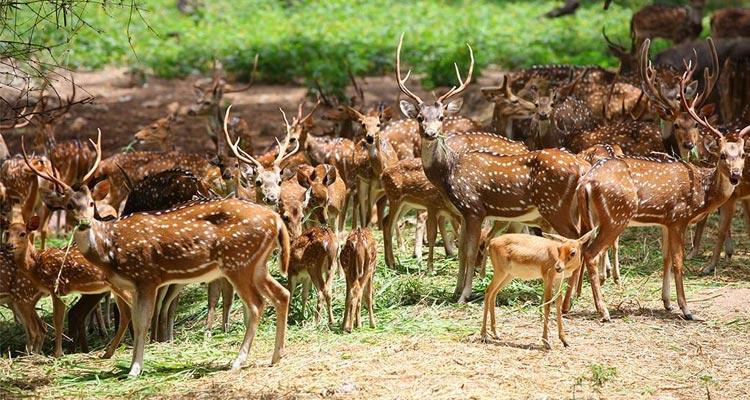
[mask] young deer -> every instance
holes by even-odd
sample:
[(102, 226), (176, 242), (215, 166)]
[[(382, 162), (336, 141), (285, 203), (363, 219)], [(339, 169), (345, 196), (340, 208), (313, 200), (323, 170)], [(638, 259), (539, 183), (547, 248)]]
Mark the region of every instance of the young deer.
[(333, 229), (338, 238), (339, 218), (345, 218), (345, 213), (344, 204), (346, 197), (346, 186), (343, 179), (334, 166), (327, 164), (322, 164), (308, 170), (299, 169), (297, 173), (297, 180), (300, 186), (308, 190), (309, 198), (308, 206), (312, 209), (311, 217), (317, 220), (320, 224), (327, 225)]
[(317, 226), (309, 229), (292, 241), (291, 245), (289, 269), (288, 273), (290, 297), (293, 297), (296, 287), (301, 282), (303, 286), (302, 293), (302, 314), (304, 319), (305, 308), (311, 285), (315, 285), (317, 292), (317, 304), (313, 323), (318, 324), (322, 304), (325, 300), (329, 326), (334, 324), (331, 303), (331, 296), (334, 273), (333, 269), (338, 253), (338, 240), (333, 230), (324, 226)]
[(172, 136), (171, 127), (176, 118), (176, 114), (170, 114), (154, 121), (144, 128), (134, 134), (134, 138), (144, 145), (156, 145), (161, 152), (170, 152), (176, 150)]
[(376, 327), (373, 310), (374, 300), (373, 278), (377, 259), (376, 241), (369, 229), (359, 227), (351, 231), (341, 251), (340, 258), (340, 263), (345, 273), (346, 283), (346, 293), (345, 308), (342, 325), (343, 331), (350, 334), (355, 323), (357, 328), (361, 328), (360, 314), (362, 297), (366, 296), (371, 329)]
[[(479, 249), (482, 225), (485, 220), (513, 221), (536, 224), (541, 217), (561, 235), (572, 238), (580, 237), (577, 225), (575, 187), (579, 178), (590, 166), (568, 153), (553, 149), (510, 155), (504, 155), (484, 149), (459, 152), (448, 146), (438, 123), (425, 125), (426, 121), (441, 120), (445, 114), (457, 112), (461, 101), (447, 102), (450, 98), (463, 92), (471, 80), (474, 62), (473, 53), (470, 47), (471, 62), (466, 80), (462, 80), (458, 74), (459, 86), (440, 97), (434, 104), (427, 104), (406, 88), (400, 72), (400, 54), (403, 34), (397, 50), (396, 61), (397, 81), (402, 92), (417, 103), (402, 100), (401, 109), (406, 116), (420, 120), (422, 156), (426, 176), (446, 200), (450, 202), (453, 211), (462, 216), (459, 246), (459, 274), (454, 294), (460, 302), (466, 302), (471, 294), (475, 263)], [(604, 320), (609, 320), (609, 314), (601, 296), (596, 266), (592, 264), (587, 266), (598, 311)]]
[[(611, 244), (628, 225), (654, 225), (662, 227), (662, 248), (664, 269), (662, 293), (662, 300), (666, 309), (670, 311), (669, 284), (670, 270), (674, 273), (677, 300), (685, 319), (692, 320), (693, 316), (687, 305), (682, 279), (684, 250), (683, 245), (684, 233), (688, 225), (712, 212), (729, 199), (741, 178), (745, 160), (744, 139), (750, 130), (744, 129), (739, 137), (726, 137), (697, 114), (695, 107), (705, 93), (695, 97), (689, 105), (685, 93), (687, 83), (692, 71), (686, 71), (680, 84), (682, 105), (697, 122), (710, 133), (704, 141), (707, 149), (718, 159), (716, 168), (702, 169), (688, 163), (673, 159), (655, 159), (632, 157), (616, 157), (599, 162), (580, 180), (577, 190), (580, 210), (585, 225), (599, 226), (599, 235), (584, 248), (584, 259), (591, 260)], [(569, 288), (564, 307), (568, 309), (571, 291)], [(574, 275), (569, 287), (574, 287), (578, 276)]]
[[(551, 347), (548, 341), (548, 326), (550, 309), (552, 298), (559, 290), (563, 280), (571, 276), (583, 266), (582, 247), (591, 237), (593, 230), (575, 240), (545, 233), (546, 238), (523, 234), (507, 234), (491, 239), (489, 247), (489, 254), (494, 270), (493, 278), (486, 290), (481, 335), (482, 340), (488, 340), (487, 323), (489, 314), (491, 335), (495, 339), (499, 339), (496, 326), (495, 305), (498, 292), (515, 278), (525, 280), (542, 279), (544, 290), (543, 300), (544, 317), (542, 341), (548, 351)], [(563, 346), (568, 347), (563, 326), (562, 311), (562, 295), (558, 294), (556, 301), (558, 333)]]
[(101, 358), (110, 358), (120, 343), (130, 321), (130, 307), (128, 303), (132, 302), (131, 296), (110, 284), (104, 271), (88, 262), (81, 254), (76, 247), (72, 247), (67, 251), (63, 249), (49, 249), (45, 251), (36, 250), (29, 234), (34, 231), (39, 223), (39, 218), (35, 216), (27, 224), (19, 223), (11, 224), (8, 228), (8, 243), (14, 254), (16, 265), (33, 283), (43, 293), (51, 295), (53, 303), (53, 319), (55, 331), (55, 344), (54, 357), (62, 357), (62, 333), (66, 306), (60, 297), (73, 293), (88, 294), (94, 294), (111, 291), (115, 293), (120, 314), (119, 329)]
[[(238, 369), (245, 361), (265, 305), (262, 295), (272, 300), (277, 315), (276, 338), (272, 363), (277, 363), (283, 354), (290, 293), (269, 274), (266, 264), (277, 244), (281, 250), (279, 261), (281, 274), (286, 274), (289, 260), (289, 240), (287, 231), (280, 217), (264, 207), (237, 199), (202, 200), (186, 203), (166, 211), (138, 213), (112, 221), (94, 220), (93, 197), (86, 184), (74, 189), (56, 178), (34, 170), (39, 176), (55, 183), (55, 190), (43, 191), (42, 196), (47, 204), (68, 209), (78, 222), (78, 228), (74, 233), (74, 239), (85, 258), (106, 272), (108, 280), (121, 289), (132, 291), (134, 302), (132, 310), (134, 334), (134, 351), (129, 376), (136, 377), (142, 370), (146, 331), (153, 312), (158, 288), (167, 284), (209, 281), (224, 276), (231, 282), (248, 310), (248, 325), (238, 356), (232, 364), (232, 369)], [(101, 134), (98, 135), (97, 154), (101, 154)], [(93, 175), (93, 169), (85, 176), (84, 183)]]

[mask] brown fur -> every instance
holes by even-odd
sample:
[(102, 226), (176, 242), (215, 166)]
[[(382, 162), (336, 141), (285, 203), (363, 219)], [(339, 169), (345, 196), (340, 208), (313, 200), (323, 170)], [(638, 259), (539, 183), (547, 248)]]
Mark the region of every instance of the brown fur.
[(341, 251), (340, 262), (345, 274), (347, 290), (346, 292), (345, 309), (342, 325), (344, 332), (350, 333), (354, 324), (361, 329), (360, 313), (362, 297), (366, 296), (371, 328), (376, 328), (374, 317), (373, 306), (374, 297), (373, 279), (377, 258), (376, 241), (371, 232), (366, 228), (355, 228), (349, 235)]

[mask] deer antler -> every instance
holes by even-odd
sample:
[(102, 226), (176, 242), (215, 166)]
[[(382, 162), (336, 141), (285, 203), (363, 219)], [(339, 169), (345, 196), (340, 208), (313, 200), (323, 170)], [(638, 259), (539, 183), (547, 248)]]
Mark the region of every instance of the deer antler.
[(406, 81), (409, 77), (411, 70), (408, 71), (405, 78), (401, 79), (400, 66), (400, 53), (402, 46), (404, 35), (402, 32), (399, 42), (397, 50), (396, 59), (396, 69), (398, 85), (402, 92), (415, 101), (419, 104), (423, 103), (422, 99), (408, 89), (405, 85)]
[(86, 184), (93, 176), (95, 172), (96, 172), (101, 161), (102, 156), (101, 139), (101, 130), (97, 129), (98, 132), (97, 141), (95, 144), (90, 138), (89, 140), (94, 146), (96, 153), (96, 158), (94, 163), (90, 170), (86, 174), (81, 181), (82, 184)]
[(686, 82), (689, 80), (690, 72), (686, 71), (679, 83), (680, 89), (680, 100), (683, 107), (696, 122), (708, 130), (711, 135), (718, 139), (722, 138), (723, 134), (709, 123), (707, 117), (700, 118), (695, 111), (695, 107), (699, 98), (702, 97), (702, 94), (694, 97), (691, 102), (691, 104), (688, 104), (686, 93)]
[(241, 92), (245, 91), (249, 89), (253, 86), (255, 82), (259, 58), (259, 54), (256, 53), (254, 60), (253, 68), (250, 79), (250, 82), (246, 85), (239, 88), (234, 88), (229, 85), (225, 85), (224, 93), (230, 93)]
[(453, 87), (447, 92), (438, 98), (437, 102), (441, 104), (446, 101), (450, 98), (460, 94), (465, 91), (471, 81), (475, 62), (472, 48), (467, 42), (467, 46), (469, 50), (470, 58), (470, 64), (468, 73), (467, 77), (465, 81), (461, 79), (459, 68), (455, 62), (454, 65), (458, 81), (459, 81), (459, 87)]
[(25, 163), (30, 170), (36, 175), (40, 177), (53, 183), (57, 191), (60, 192), (59, 188), (70, 189), (70, 186), (55, 176), (47, 173), (44, 173), (35, 168), (29, 160), (27, 153), (25, 149), (25, 135), (21, 135), (21, 141), (22, 155)]
[(703, 92), (698, 96), (699, 98), (696, 103), (698, 107), (702, 106), (711, 94), (718, 79), (719, 71), (719, 64), (717, 52), (715, 45), (712, 39), (709, 36), (707, 39), (708, 45), (712, 58), (712, 66), (713, 72), (709, 71), (708, 66), (704, 70), (704, 85)]
[[(286, 115), (283, 109), (279, 108), (283, 116), (285, 123), (287, 132), (284, 141), (280, 142), (277, 137), (276, 139), (278, 146), (278, 154), (276, 160), (274, 161), (274, 165), (280, 168), (282, 162), (290, 157), (296, 153), (299, 149), (299, 140), (295, 141), (295, 148), (290, 152), (286, 152), (289, 145), (291, 141), (291, 131), (292, 127), (289, 123), (287, 119)], [(305, 119), (313, 113), (311, 112)]]
[(646, 39), (643, 43), (638, 61), (638, 69), (640, 77), (642, 90), (647, 97), (658, 106), (662, 108), (666, 111), (671, 111), (673, 108), (671, 103), (663, 93), (660, 87), (657, 87), (655, 80), (656, 76), (656, 72), (651, 63), (648, 57), (650, 45), (650, 39)]
[(223, 124), (223, 129), (227, 142), (230, 147), (232, 151), (239, 160), (244, 162), (248, 164), (255, 165), (257, 169), (263, 170), (263, 165), (253, 157), (244, 151), (239, 147), (240, 138), (233, 142), (228, 131), (228, 122), (230, 111), (232, 106), (229, 105), (226, 111)]

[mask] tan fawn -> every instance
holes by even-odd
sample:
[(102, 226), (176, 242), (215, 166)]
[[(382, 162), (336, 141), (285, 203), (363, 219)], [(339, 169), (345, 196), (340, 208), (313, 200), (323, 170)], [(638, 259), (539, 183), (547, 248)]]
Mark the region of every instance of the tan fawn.
[(488, 340), (487, 323), (489, 315), (491, 334), (494, 339), (500, 339), (496, 328), (495, 305), (498, 292), (516, 278), (527, 280), (542, 279), (544, 290), (543, 300), (544, 318), (542, 340), (546, 349), (551, 349), (548, 339), (548, 326), (550, 309), (553, 295), (556, 295), (557, 324), (559, 337), (564, 346), (568, 347), (565, 335), (561, 310), (563, 297), (562, 293), (558, 293), (563, 280), (571, 276), (583, 266), (582, 247), (591, 237), (594, 231), (590, 231), (579, 239), (573, 240), (555, 235), (544, 234), (547, 238), (524, 234), (505, 234), (490, 240), (489, 256), (493, 266), (494, 274), (492, 280), (486, 290), (481, 335), (482, 340)]
[(332, 287), (334, 272), (334, 266), (338, 252), (338, 240), (333, 229), (325, 226), (317, 226), (309, 229), (292, 241), (288, 277), (289, 275), (289, 285), (290, 297), (293, 297), (297, 285), (302, 282), (302, 314), (304, 319), (305, 308), (311, 286), (314, 285), (317, 291), (317, 304), (314, 319), (316, 326), (319, 320), (323, 302), (325, 302), (329, 325), (334, 325), (331, 305)]
[(62, 332), (66, 306), (60, 297), (73, 293), (88, 294), (94, 294), (111, 291), (115, 293), (120, 314), (119, 328), (104, 354), (101, 358), (110, 358), (120, 343), (130, 321), (130, 307), (128, 303), (132, 302), (131, 295), (110, 284), (104, 271), (89, 262), (82, 256), (77, 247), (72, 247), (68, 250), (55, 248), (42, 251), (37, 250), (31, 241), (29, 233), (35, 230), (39, 222), (39, 218), (35, 216), (27, 224), (19, 223), (11, 224), (8, 230), (8, 244), (13, 250), (17, 267), (33, 282), (37, 289), (43, 293), (51, 295), (53, 303), (53, 319), (55, 331), (55, 344), (54, 357), (62, 357)]
[[(109, 281), (121, 289), (133, 292), (133, 312), (134, 345), (130, 376), (138, 376), (142, 370), (146, 332), (153, 313), (158, 288), (173, 283), (203, 282), (225, 277), (231, 282), (248, 310), (247, 328), (237, 357), (232, 364), (232, 369), (239, 369), (245, 361), (265, 306), (264, 296), (272, 301), (277, 316), (276, 337), (272, 363), (278, 363), (284, 351), (289, 292), (268, 273), (267, 264), (273, 250), (278, 246), (281, 250), (279, 258), (279, 271), (286, 275), (289, 258), (289, 237), (281, 217), (266, 208), (238, 199), (199, 200), (186, 203), (169, 210), (139, 213), (111, 221), (99, 221), (94, 218), (92, 193), (85, 184), (75, 189), (56, 178), (34, 170), (39, 176), (55, 183), (55, 189), (42, 192), (44, 203), (69, 210), (78, 222), (78, 227), (73, 236), (83, 256), (105, 272)], [(101, 154), (101, 133), (97, 142), (97, 154)], [(93, 175), (93, 169), (85, 176), (84, 183)]]
[(362, 297), (366, 297), (369, 316), (370, 328), (376, 328), (373, 309), (374, 297), (373, 278), (376, 266), (377, 256), (376, 241), (369, 229), (359, 227), (352, 230), (341, 250), (340, 263), (344, 271), (346, 280), (346, 292), (345, 309), (342, 324), (342, 330), (347, 333), (351, 333), (353, 327), (356, 323), (357, 328), (361, 328), (360, 316)]

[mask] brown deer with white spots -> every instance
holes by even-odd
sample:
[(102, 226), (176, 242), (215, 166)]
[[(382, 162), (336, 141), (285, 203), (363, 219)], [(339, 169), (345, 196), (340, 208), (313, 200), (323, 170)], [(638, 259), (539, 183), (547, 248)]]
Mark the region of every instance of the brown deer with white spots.
[[(680, 88), (665, 87), (662, 76), (658, 76), (648, 57), (650, 45), (650, 40), (646, 39), (640, 50), (639, 63), (639, 74), (643, 91), (660, 117), (662, 129), (662, 137), (667, 145), (672, 139), (675, 143), (670, 146), (666, 146), (669, 153), (676, 155), (683, 159), (687, 159), (691, 151), (695, 148), (700, 136), (700, 124), (696, 123), (691, 115), (691, 110), (686, 110), (680, 99)], [(717, 81), (719, 73), (719, 63), (715, 45), (712, 39), (708, 37), (708, 44), (712, 59), (712, 73), (707, 67), (704, 71), (703, 88), (702, 93), (697, 93), (698, 81), (692, 81), (692, 76), (697, 66), (686, 62), (687, 75), (680, 80), (680, 84), (684, 83), (687, 87), (681, 92), (690, 98), (695, 98), (696, 112), (700, 117), (709, 117), (714, 111), (714, 104), (704, 105), (708, 99)]]
[(646, 39), (663, 38), (671, 41), (676, 44), (698, 38), (702, 30), (703, 8), (706, 0), (692, 0), (690, 7), (683, 7), (663, 5), (649, 5), (642, 8), (633, 14), (630, 25), (630, 33), (633, 49), (639, 49)]
[(510, 139), (516, 139), (513, 128), (516, 121), (530, 121), (534, 114), (528, 100), (523, 97), (531, 90), (529, 84), (520, 90), (517, 94), (513, 93), (511, 86), (511, 79), (509, 75), (503, 75), (500, 86), (494, 87), (482, 87), (481, 90), (487, 101), (494, 103), (491, 126), (495, 133), (501, 134)]
[(311, 213), (310, 217), (318, 221), (318, 223), (329, 226), (335, 233), (338, 238), (340, 222), (339, 218), (346, 218), (344, 206), (346, 195), (346, 184), (334, 166), (327, 164), (322, 164), (312, 168), (300, 168), (297, 173), (297, 181), (304, 188), (309, 190), (309, 200), (308, 205), (311, 209)]
[(281, 182), (281, 197), (278, 206), (278, 211), (285, 223), (293, 240), (302, 234), (305, 214), (308, 210), (311, 196), (310, 190), (300, 185), (296, 174)]
[(0, 249), (0, 305), (8, 304), (24, 327), (26, 338), (26, 353), (40, 353), (46, 332), (46, 326), (36, 312), (36, 303), (44, 296), (24, 273), (17, 268), (12, 250), (7, 244), (1, 244)]
[(301, 282), (303, 286), (302, 293), (302, 312), (303, 318), (310, 289), (313, 284), (317, 291), (317, 303), (314, 322), (317, 326), (319, 319), (323, 302), (325, 302), (329, 326), (334, 324), (331, 305), (332, 291), (332, 285), (334, 274), (334, 267), (338, 253), (338, 239), (333, 229), (325, 226), (317, 226), (309, 229), (292, 241), (288, 275), (289, 283), (290, 298), (293, 297), (296, 287)]
[(68, 249), (50, 249), (43, 251), (36, 250), (29, 234), (37, 228), (39, 220), (35, 215), (27, 224), (15, 223), (8, 227), (7, 242), (13, 252), (17, 268), (25, 274), (42, 293), (51, 295), (53, 304), (53, 319), (55, 331), (55, 344), (54, 357), (62, 357), (62, 332), (66, 306), (60, 297), (74, 293), (87, 294), (94, 294), (112, 291), (116, 294), (117, 303), (120, 314), (119, 328), (102, 357), (110, 358), (119, 345), (130, 322), (130, 308), (129, 304), (132, 300), (129, 294), (110, 284), (104, 271), (86, 260), (75, 246)]
[(158, 147), (161, 152), (170, 152), (176, 150), (171, 129), (172, 124), (176, 118), (176, 114), (170, 114), (154, 121), (134, 134), (134, 139), (145, 145), (154, 145)]
[[(745, 129), (737, 136), (725, 136), (712, 126), (694, 110), (703, 95), (695, 96), (689, 105), (685, 93), (691, 71), (687, 71), (681, 82), (681, 102), (693, 119), (710, 133), (704, 140), (706, 147), (718, 160), (716, 168), (703, 169), (677, 159), (655, 159), (632, 157), (616, 157), (597, 163), (580, 181), (577, 190), (584, 225), (599, 226), (599, 235), (584, 249), (584, 259), (591, 260), (598, 256), (601, 251), (611, 245), (627, 226), (654, 225), (662, 227), (662, 251), (664, 268), (662, 294), (665, 309), (670, 310), (669, 285), (670, 270), (674, 275), (678, 304), (686, 320), (692, 320), (693, 316), (688, 307), (682, 280), (684, 251), (683, 247), (684, 233), (688, 226), (718, 208), (730, 198), (741, 178), (745, 159), (744, 140), (750, 129)], [(571, 289), (566, 295), (565, 310), (569, 309)]]
[[(210, 281), (223, 276), (231, 282), (248, 310), (248, 325), (238, 356), (232, 364), (232, 369), (238, 369), (245, 361), (265, 305), (262, 295), (271, 300), (277, 315), (276, 338), (272, 363), (277, 363), (283, 354), (290, 293), (269, 274), (266, 264), (277, 244), (280, 248), (279, 267), (282, 274), (286, 274), (289, 260), (289, 237), (281, 217), (266, 208), (238, 199), (201, 200), (185, 203), (175, 208), (164, 211), (138, 213), (111, 221), (95, 220), (92, 193), (85, 184), (74, 189), (55, 177), (34, 170), (40, 176), (55, 183), (55, 190), (47, 190), (42, 193), (45, 202), (55, 207), (63, 207), (71, 212), (78, 222), (78, 228), (73, 235), (78, 247), (85, 258), (105, 271), (108, 280), (118, 288), (133, 292), (133, 308), (134, 350), (129, 376), (138, 376), (142, 370), (146, 331), (153, 313), (158, 288), (167, 284)], [(93, 170), (86, 175), (84, 183), (93, 175)], [(97, 143), (97, 150), (101, 148), (101, 134)]]
[(713, 12), (710, 20), (711, 36), (715, 38), (723, 38), (750, 37), (750, 8), (723, 8)]
[(538, 91), (533, 101), (534, 113), (531, 123), (532, 128), (537, 131), (525, 142), (530, 149), (555, 148), (561, 147), (567, 137), (581, 131), (587, 130), (599, 125), (600, 121), (585, 102), (572, 95), (564, 96), (554, 89), (550, 95), (541, 95)]
[[(197, 98), (195, 102), (188, 110), (188, 115), (207, 118), (207, 125), (209, 134), (217, 147), (217, 154), (224, 154), (225, 150), (224, 146), (222, 126), (224, 121), (224, 109), (222, 101), (225, 94), (248, 91), (254, 84), (258, 65), (258, 55), (256, 54), (249, 84), (238, 87), (234, 87), (228, 84), (222, 77), (218, 61), (214, 58), (213, 75), (210, 85), (204, 87), (198, 81), (194, 85)], [(240, 145), (252, 154), (254, 150), (252, 137), (249, 126), (245, 120), (239, 117), (235, 117), (227, 123), (227, 128), (233, 133), (232, 137), (237, 137)]]
[[(489, 254), (494, 270), (493, 278), (486, 290), (482, 326), (480, 336), (483, 341), (488, 341), (490, 334), (495, 340), (499, 339), (496, 326), (495, 305), (498, 292), (516, 278), (524, 280), (542, 279), (544, 288), (543, 301), (544, 316), (542, 342), (547, 350), (551, 349), (548, 339), (548, 324), (552, 298), (560, 289), (563, 280), (570, 277), (581, 269), (583, 263), (582, 248), (595, 231), (591, 231), (575, 240), (545, 233), (546, 238), (523, 234), (505, 234), (491, 240), (489, 246)], [(563, 325), (562, 312), (562, 295), (558, 294), (556, 301), (558, 333), (563, 346), (568, 347)], [(491, 331), (488, 336), (487, 326), (488, 317)]]
[(354, 325), (361, 329), (360, 311), (363, 295), (366, 298), (369, 316), (370, 328), (376, 328), (373, 309), (374, 305), (374, 296), (373, 279), (377, 261), (376, 240), (369, 229), (359, 227), (352, 230), (341, 250), (340, 263), (344, 271), (346, 280), (346, 290), (345, 309), (342, 324), (343, 331), (350, 334)]
[[(459, 274), (454, 294), (460, 302), (467, 302), (471, 294), (475, 263), (477, 259), (482, 226), (485, 220), (513, 221), (536, 224), (541, 217), (561, 235), (571, 238), (579, 238), (578, 219), (575, 192), (579, 177), (589, 168), (588, 164), (580, 161), (573, 155), (556, 149), (536, 151), (513, 155), (504, 155), (488, 150), (471, 150), (460, 153), (446, 145), (445, 135), (441, 134), (439, 125), (424, 125), (422, 121), (443, 119), (443, 115), (457, 112), (460, 101), (447, 102), (450, 98), (463, 92), (471, 80), (474, 63), (473, 52), (469, 46), (471, 61), (466, 80), (462, 80), (457, 72), (459, 84), (440, 97), (434, 104), (427, 104), (406, 88), (400, 72), (400, 52), (403, 39), (403, 34), (397, 50), (396, 61), (397, 80), (401, 91), (416, 103), (402, 100), (401, 107), (404, 114), (420, 122), (422, 157), (426, 176), (452, 206), (452, 211), (461, 215), (461, 229), (459, 245)], [(593, 264), (588, 267), (597, 308), (604, 320), (609, 320), (609, 314), (601, 297), (597, 269)]]

